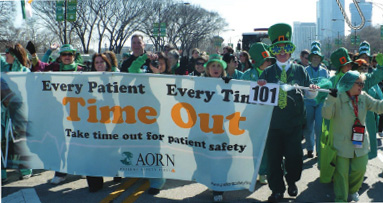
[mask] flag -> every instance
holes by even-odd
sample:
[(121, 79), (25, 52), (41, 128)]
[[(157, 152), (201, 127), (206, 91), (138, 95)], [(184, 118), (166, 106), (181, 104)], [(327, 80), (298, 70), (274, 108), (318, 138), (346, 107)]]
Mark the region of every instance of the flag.
[(32, 17), (32, 9), (31, 4), (33, 0), (21, 0), (21, 4), (22, 10), (23, 19), (29, 18)]

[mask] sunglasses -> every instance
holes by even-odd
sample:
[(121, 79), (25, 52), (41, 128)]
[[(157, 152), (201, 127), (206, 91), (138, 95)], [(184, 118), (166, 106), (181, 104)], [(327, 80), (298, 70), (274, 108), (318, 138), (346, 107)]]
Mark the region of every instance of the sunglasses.
[(70, 53), (61, 53), (60, 56), (73, 56), (75, 54), (68, 52)]
[(280, 54), (282, 50), (282, 48), (285, 52), (286, 53), (290, 53), (290, 54), (294, 52), (295, 48), (296, 47), (292, 44), (285, 44), (285, 46), (281, 46), (275, 45), (271, 46), (270, 49), (271, 54), (276, 55)]
[(197, 62), (196, 65), (204, 65), (204, 63)]
[(365, 83), (363, 82), (356, 82), (354, 83), (360, 86), (360, 87), (364, 87)]

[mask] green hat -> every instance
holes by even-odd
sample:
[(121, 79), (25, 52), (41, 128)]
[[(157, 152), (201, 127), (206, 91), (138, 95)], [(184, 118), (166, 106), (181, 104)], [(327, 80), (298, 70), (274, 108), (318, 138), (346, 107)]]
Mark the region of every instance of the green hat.
[(321, 53), (321, 51), (320, 46), (318, 46), (314, 45), (313, 47), (312, 45), (312, 48), (310, 52), (311, 52), (308, 57), (310, 62), (311, 62), (311, 58), (313, 55), (317, 55), (321, 57), (321, 62), (324, 58), (324, 57)]
[(59, 53), (66, 52), (76, 52), (76, 48), (75, 50), (72, 45), (68, 44), (65, 44), (61, 46), (59, 52)]
[(358, 53), (359, 51), (359, 56), (363, 54), (365, 54), (369, 57), (371, 57), (370, 46), (370, 45), (367, 41), (363, 41), (360, 45), (359, 48)]
[(313, 49), (313, 47), (318, 47), (320, 50), (321, 46), (321, 45), (319, 41), (313, 41), (311, 44), (311, 49)]
[(348, 53), (347, 49), (343, 47), (341, 47), (332, 53), (330, 58), (333, 65), (339, 70), (341, 66), (343, 66), (349, 63), (352, 63), (352, 61), (349, 56)]
[(205, 69), (209, 64), (209, 63), (214, 62), (218, 62), (222, 65), (223, 69), (226, 69), (227, 65), (225, 61), (223, 61), (221, 56), (218, 54), (213, 54), (209, 56), (209, 58), (208, 63), (207, 61), (204, 65)]
[(276, 60), (275, 58), (270, 56), (270, 54), (268, 50), (269, 47), (265, 44), (261, 42), (257, 42), (259, 43), (252, 44), (249, 50), (249, 54), (254, 61), (255, 61), (254, 66), (254, 67), (258, 67), (262, 65), (266, 59), (270, 59), (274, 61), (273, 62), (274, 64)]
[(341, 92), (345, 92), (351, 89), (353, 86), (356, 80), (360, 77), (360, 73), (357, 71), (348, 71), (340, 80), (337, 89)]
[(268, 29), (268, 34), (273, 46), (274, 45), (284, 43), (290, 43), (292, 44), (291, 40), (292, 34), (292, 29), (290, 25), (282, 23), (277, 24), (273, 25)]
[(279, 53), (280, 49), (275, 45), (282, 44), (286, 44), (285, 48), (285, 52), (290, 53), (294, 52), (295, 48), (295, 46), (291, 41), (292, 33), (292, 29), (290, 25), (283, 23), (278, 23), (280, 24), (275, 24), (271, 26), (268, 30), (268, 34), (272, 44), (269, 49), (270, 52), (275, 55), (275, 54)]

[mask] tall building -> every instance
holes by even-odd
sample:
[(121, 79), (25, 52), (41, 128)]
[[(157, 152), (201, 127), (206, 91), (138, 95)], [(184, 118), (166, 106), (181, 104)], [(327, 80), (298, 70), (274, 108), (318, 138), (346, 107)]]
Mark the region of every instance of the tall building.
[(299, 56), (300, 52), (304, 49), (306, 49), (310, 50), (311, 42), (315, 40), (316, 40), (316, 25), (317, 24), (313, 23), (294, 22), (293, 27), (293, 33), (292, 40), (295, 46), (296, 46), (296, 50), (293, 54), (292, 58), (299, 58)]
[[(372, 24), (372, 4), (371, 2), (367, 2), (364, 0), (359, 0), (358, 6), (359, 4), (360, 9), (363, 14), (365, 18), (365, 24), (363, 28), (362, 29), (365, 27), (371, 26)], [(360, 25), (361, 23), (361, 18), (358, 12), (354, 3), (350, 3), (350, 7), (349, 5), (351, 16), (351, 23), (355, 26)]]
[[(317, 28), (318, 38), (321, 42), (326, 41), (330, 41), (336, 39), (343, 39), (345, 35), (345, 22), (343, 16), (337, 3), (335, 0), (317, 0)], [(340, 3), (345, 7), (345, 0), (340, 0)]]

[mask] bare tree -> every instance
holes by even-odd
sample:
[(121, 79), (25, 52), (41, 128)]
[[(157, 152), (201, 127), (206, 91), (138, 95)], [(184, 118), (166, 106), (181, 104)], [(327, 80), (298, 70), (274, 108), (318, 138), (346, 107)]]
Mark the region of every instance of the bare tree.
[(5, 49), (5, 45), (9, 42), (14, 40), (14, 35), (15, 29), (14, 24), (15, 18), (13, 14), (15, 13), (15, 3), (17, 2), (4, 1), (0, 1), (0, 49), (3, 50)]
[(116, 53), (120, 53), (122, 48), (125, 43), (137, 28), (141, 21), (140, 18), (143, 17), (141, 13), (146, 9), (146, 5), (145, 0), (116, 0), (111, 3), (109, 12), (110, 12), (108, 23), (105, 22), (103, 25), (106, 29), (107, 35), (109, 42), (109, 50), (113, 50)]
[[(56, 2), (54, 1), (36, 1), (32, 3), (32, 8), (37, 12), (33, 12), (42, 20), (42, 23), (47, 30), (47, 31), (52, 33), (59, 37), (60, 42), (64, 45), (64, 34), (63, 36), (64, 28), (64, 23), (62, 22), (56, 21)], [(68, 43), (72, 44), (72, 42), (76, 37), (74, 31), (74, 27), (69, 23), (68, 23), (65, 31), (67, 32)]]

